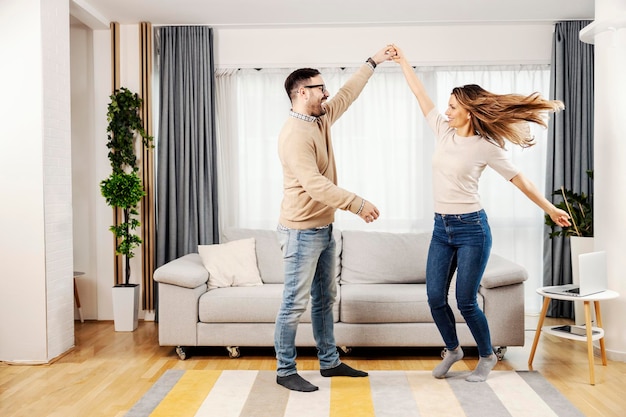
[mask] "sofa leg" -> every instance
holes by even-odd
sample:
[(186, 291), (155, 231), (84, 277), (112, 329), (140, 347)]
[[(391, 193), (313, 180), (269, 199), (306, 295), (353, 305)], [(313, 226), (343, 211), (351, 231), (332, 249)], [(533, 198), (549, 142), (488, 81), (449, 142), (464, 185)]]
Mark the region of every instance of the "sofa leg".
[(179, 357), (180, 360), (185, 360), (187, 356), (186, 350), (185, 348), (181, 346), (177, 346), (175, 349), (176, 352)]
[(506, 352), (507, 352), (507, 347), (505, 346), (500, 346), (502, 347), (497, 347), (495, 351), (494, 352), (496, 355), (499, 361), (503, 360), (504, 357)]
[(240, 357), (240, 348), (237, 346), (227, 346), (226, 349), (228, 352), (230, 358), (232, 359)]
[(352, 348), (347, 346), (338, 346), (338, 349), (344, 354), (350, 354), (352, 350)]

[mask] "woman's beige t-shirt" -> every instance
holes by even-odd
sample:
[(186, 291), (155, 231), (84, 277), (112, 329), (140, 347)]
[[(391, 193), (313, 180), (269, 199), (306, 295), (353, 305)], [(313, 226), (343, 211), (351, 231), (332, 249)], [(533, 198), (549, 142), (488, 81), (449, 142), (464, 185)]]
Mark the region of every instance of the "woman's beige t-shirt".
[(482, 209), (478, 187), (480, 177), (486, 166), (491, 167), (508, 181), (515, 177), (520, 171), (512, 164), (506, 151), (490, 141), (480, 136), (463, 137), (456, 134), (456, 129), (450, 127), (447, 120), (434, 109), (426, 117), (427, 122), (435, 134), (436, 138), (436, 145), (432, 160), (434, 211), (440, 214), (461, 214), (475, 212)]

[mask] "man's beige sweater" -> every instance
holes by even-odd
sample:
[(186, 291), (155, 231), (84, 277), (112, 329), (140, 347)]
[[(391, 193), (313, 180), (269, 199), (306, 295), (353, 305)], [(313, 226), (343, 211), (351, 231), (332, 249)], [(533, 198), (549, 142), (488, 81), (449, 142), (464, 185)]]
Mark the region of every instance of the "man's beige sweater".
[(351, 192), (337, 186), (337, 174), (331, 136), (331, 126), (343, 114), (359, 95), (373, 73), (370, 65), (364, 64), (340, 89), (326, 104), (326, 114), (319, 117), (316, 121), (310, 122), (290, 116), (281, 130), (278, 141), (278, 150), (283, 170), (283, 183), (284, 189), (279, 221), (283, 226), (294, 229), (308, 229), (327, 225), (333, 222), (336, 209), (348, 210), (356, 214), (361, 204), (362, 198)]

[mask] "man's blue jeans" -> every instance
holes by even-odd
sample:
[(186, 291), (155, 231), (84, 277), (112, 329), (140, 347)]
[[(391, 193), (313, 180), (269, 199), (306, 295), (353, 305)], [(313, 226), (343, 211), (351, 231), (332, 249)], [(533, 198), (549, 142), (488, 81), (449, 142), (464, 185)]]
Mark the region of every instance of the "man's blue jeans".
[(459, 346), (454, 315), (448, 303), (448, 294), (453, 274), (457, 270), (456, 287), (456, 295), (457, 305), (467, 324), (476, 342), (481, 357), (487, 357), (493, 353), (487, 319), (477, 303), (477, 293), (489, 256), (492, 244), (492, 237), (486, 214), (483, 210), (477, 212), (457, 215), (435, 214), (433, 233), (428, 255), (426, 277), (428, 300), (433, 318), (441, 334), (447, 349), (454, 349)]
[(335, 271), (335, 242), (332, 235), (332, 224), (324, 228), (299, 230), (286, 228), (279, 224), (278, 231), (283, 252), (285, 277), (283, 300), (276, 319), (275, 336), (275, 346), (277, 361), (277, 376), (287, 376), (296, 373), (296, 356), (295, 337), (300, 318), (311, 299), (311, 315), (313, 334), (316, 344), (321, 369), (330, 369), (339, 365), (340, 361), (334, 338), (333, 307), (337, 293)]

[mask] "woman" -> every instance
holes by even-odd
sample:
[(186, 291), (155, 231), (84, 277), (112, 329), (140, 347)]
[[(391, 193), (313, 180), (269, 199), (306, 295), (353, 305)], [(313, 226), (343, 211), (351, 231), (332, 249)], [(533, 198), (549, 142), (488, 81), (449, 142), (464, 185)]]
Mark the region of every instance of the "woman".
[(467, 85), (453, 89), (446, 112), (447, 120), (437, 112), (421, 81), (408, 63), (402, 51), (396, 45), (396, 56), (392, 58), (400, 64), (408, 84), (418, 101), (421, 109), (436, 137), (436, 144), (433, 158), (434, 228), (429, 250), (426, 274), (428, 300), (432, 315), (445, 343), (443, 360), (433, 371), (433, 377), (444, 378), (451, 366), (464, 357), (456, 332), (454, 315), (448, 303), (448, 294), (453, 274), (457, 271), (456, 290), (457, 304), (476, 342), (480, 357), (477, 367), (465, 380), (472, 382), (483, 382), (497, 362), (491, 343), (488, 323), (477, 303), (477, 292), (490, 254), (492, 239), (487, 217), (480, 203), (478, 191), (479, 178), (485, 167), (489, 166), (520, 189), (526, 196), (548, 214), (554, 222), (561, 226), (569, 225), (568, 214), (551, 204), (526, 177), (510, 162), (505, 151), (505, 140), (523, 147), (533, 146), (533, 139), (530, 135), (529, 121), (547, 127), (542, 116), (549, 112), (555, 112), (563, 108), (562, 102), (542, 99), (538, 93), (527, 96), (510, 94), (498, 95), (489, 92), (476, 85)]

